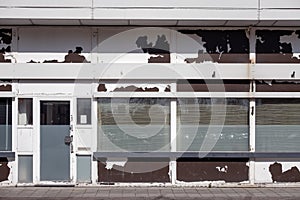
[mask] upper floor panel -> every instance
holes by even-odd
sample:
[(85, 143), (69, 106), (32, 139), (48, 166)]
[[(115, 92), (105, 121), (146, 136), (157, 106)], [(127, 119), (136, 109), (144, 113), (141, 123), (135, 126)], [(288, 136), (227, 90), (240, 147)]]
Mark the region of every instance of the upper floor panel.
[(162, 26), (166, 25), (173, 26), (250, 26), (248, 25), (267, 26), (275, 25), (282, 26), (294, 26), (299, 25), (300, 14), (299, 10), (300, 4), (299, 0), (253, 0), (249, 1), (233, 0), (229, 0), (225, 1), (221, 0), (171, 0), (165, 1), (155, 0), (151, 1), (145, 0), (136, 1), (132, 0), (87, 0), (83, 1), (77, 0), (65, 0), (61, 1), (55, 0), (46, 0), (42, 1), (34, 0), (12, 0), (10, 1), (4, 1), (0, 2), (0, 24), (5, 25), (144, 25), (155, 25)]

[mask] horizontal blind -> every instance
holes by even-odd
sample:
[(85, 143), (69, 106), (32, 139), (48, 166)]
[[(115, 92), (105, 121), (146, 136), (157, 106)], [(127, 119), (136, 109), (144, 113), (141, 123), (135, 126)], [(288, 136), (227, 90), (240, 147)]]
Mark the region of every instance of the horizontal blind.
[(245, 99), (213, 99), (203, 98), (201, 99), (180, 99), (178, 103), (177, 116), (178, 122), (178, 128), (177, 145), (178, 151), (198, 151), (202, 150), (217, 151), (248, 151), (248, 110), (249, 100)]
[(300, 99), (257, 99), (256, 102), (256, 151), (263, 152), (296, 152), (300, 151), (300, 144), (299, 146), (300, 138)]
[(98, 100), (98, 151), (169, 151), (170, 125), (170, 121), (169, 117), (170, 113), (170, 99), (141, 98), (121, 99), (122, 98), (114, 99), (103, 98)]

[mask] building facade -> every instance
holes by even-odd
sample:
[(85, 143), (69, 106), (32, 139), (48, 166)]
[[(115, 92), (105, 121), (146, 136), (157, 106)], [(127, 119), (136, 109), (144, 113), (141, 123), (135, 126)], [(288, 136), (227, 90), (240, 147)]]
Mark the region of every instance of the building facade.
[(109, 1), (105, 0), (69, 1), (26, 1), (13, 0), (0, 3), (0, 185), (24, 185), (125, 184), (194, 185), (217, 186), (222, 185), (299, 184), (300, 180), (300, 88), (299, 84), (300, 42), (300, 3), (296, 0), (281, 1), (277, 0), (256, 0), (244, 2), (236, 0), (224, 1), (189, 0), (155, 1)]

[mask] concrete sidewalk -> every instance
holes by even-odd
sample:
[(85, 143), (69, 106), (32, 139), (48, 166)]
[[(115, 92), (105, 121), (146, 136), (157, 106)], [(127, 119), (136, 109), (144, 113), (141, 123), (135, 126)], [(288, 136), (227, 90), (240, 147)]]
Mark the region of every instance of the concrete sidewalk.
[(225, 200), (234, 199), (238, 200), (242, 199), (247, 200), (260, 200), (279, 199), (283, 200), (300, 199), (300, 188), (212, 188), (190, 187), (114, 187), (102, 186), (100, 187), (75, 187), (71, 188), (61, 187), (0, 187), (0, 200), (19, 200), (23, 199), (30, 200), (39, 200), (37, 199), (46, 200), (79, 200), (83, 199), (87, 200), (106, 199), (126, 199), (124, 200), (139, 199), (168, 200), (175, 199), (206, 199)]

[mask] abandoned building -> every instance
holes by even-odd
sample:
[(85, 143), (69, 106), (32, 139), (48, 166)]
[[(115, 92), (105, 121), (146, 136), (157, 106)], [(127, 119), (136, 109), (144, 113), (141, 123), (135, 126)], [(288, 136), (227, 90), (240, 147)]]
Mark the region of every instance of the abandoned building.
[(110, 0), (65, 0), (61, 1), (12, 0), (0, 2), (0, 185), (14, 185), (139, 184), (184, 185), (188, 184), (213, 185), (297, 184), (300, 180), (300, 2), (296, 0), (253, 0), (249, 1), (231, 0), (224, 1), (192, 0), (154, 1)]

